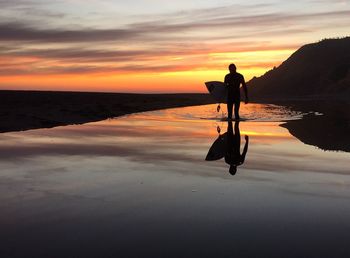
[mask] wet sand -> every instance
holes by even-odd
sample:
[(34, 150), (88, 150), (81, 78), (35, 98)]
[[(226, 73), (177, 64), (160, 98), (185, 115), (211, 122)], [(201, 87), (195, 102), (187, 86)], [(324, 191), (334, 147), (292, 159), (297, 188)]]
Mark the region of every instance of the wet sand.
[(214, 103), (208, 94), (134, 94), (112, 93), (63, 92), (23, 91), (0, 91), (0, 117), (1, 121), (0, 126), (0, 132), (22, 131), (31, 129), (48, 128), (59, 126), (74, 124), (79, 124), (107, 119), (137, 112), (148, 111), (176, 107), (180, 107)]
[[(26, 91), (0, 91), (0, 132), (6, 132), (45, 128), (99, 121), (106, 119), (144, 111), (151, 111), (169, 108), (191, 106), (214, 103), (209, 94), (134, 94), (112, 93), (60, 92)], [(304, 114), (303, 119), (288, 121), (280, 125), (288, 130), (292, 135), (304, 143), (315, 146), (324, 150), (343, 151), (350, 152), (350, 135), (346, 132), (350, 131), (350, 102), (345, 99), (336, 99), (331, 97), (327, 99), (314, 97), (295, 99), (253, 99), (255, 103), (276, 104)], [(223, 111), (227, 111), (224, 106)]]
[(350, 152), (350, 136), (348, 132), (350, 131), (350, 101), (331, 99), (328, 100), (322, 99), (316, 100), (298, 100), (276, 103), (291, 108), (292, 110), (304, 113), (303, 119), (291, 121), (289, 121), (281, 126), (288, 129), (290, 133), (301, 141), (306, 144), (312, 145), (324, 150), (337, 151), (343, 151)]

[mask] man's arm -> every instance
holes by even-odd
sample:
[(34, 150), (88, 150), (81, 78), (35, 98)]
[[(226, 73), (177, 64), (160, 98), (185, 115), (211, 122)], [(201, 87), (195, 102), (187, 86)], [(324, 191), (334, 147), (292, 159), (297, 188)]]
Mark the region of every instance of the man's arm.
[(245, 95), (245, 103), (246, 105), (249, 101), (248, 95), (248, 91), (246, 83), (244, 78), (242, 75), (242, 85)]
[(246, 155), (248, 150), (249, 138), (250, 137), (246, 135), (245, 138), (246, 141), (245, 144), (241, 157), (241, 164), (243, 164), (245, 160)]

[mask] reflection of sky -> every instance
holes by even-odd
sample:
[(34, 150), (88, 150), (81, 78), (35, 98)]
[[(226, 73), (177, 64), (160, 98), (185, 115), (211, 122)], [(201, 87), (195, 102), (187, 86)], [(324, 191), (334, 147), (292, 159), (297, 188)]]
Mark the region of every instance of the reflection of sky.
[[(325, 253), (340, 249), (344, 242), (333, 238), (336, 233), (348, 238), (350, 207), (348, 203), (350, 182), (348, 173), (349, 153), (325, 152), (314, 147), (305, 145), (290, 135), (276, 120), (285, 115), (284, 119), (293, 118), (293, 114), (286, 114), (286, 110), (275, 106), (252, 105), (243, 107), (243, 116), (248, 117), (252, 110), (261, 110), (259, 117), (240, 123), (241, 134), (250, 136), (249, 149), (245, 163), (238, 168), (237, 176), (232, 177), (228, 172), (228, 167), (223, 160), (211, 162), (203, 161), (210, 147), (218, 135), (216, 129), (219, 125), (223, 134), (226, 130), (226, 123), (210, 118), (215, 116), (215, 105), (210, 105), (143, 113), (83, 125), (1, 134), (0, 159), (0, 224), (2, 228), (0, 239), (8, 248), (26, 243), (23, 250), (27, 254), (38, 254), (38, 239), (41, 245), (63, 254), (71, 241), (89, 246), (103, 246), (103, 255), (117, 247), (122, 254), (142, 252), (155, 255), (170, 252), (179, 254), (183, 248), (195, 254), (198, 247), (204, 244), (209, 254), (219, 253), (223, 256), (234, 249), (238, 252), (265, 252), (274, 250), (269, 257), (277, 257), (290, 241), (301, 246), (298, 252), (307, 252), (308, 248), (302, 245), (307, 242), (310, 246), (328, 242), (316, 249)], [(95, 255), (87, 246), (85, 251), (72, 248), (73, 252)], [(162, 245), (161, 250), (152, 245), (153, 240)], [(191, 245), (182, 244), (184, 234)], [(131, 243), (139, 245), (139, 250), (131, 249)], [(257, 241), (255, 248), (249, 248), (251, 241)], [(9, 234), (15, 238), (11, 241), (6, 238)], [(215, 247), (221, 242), (220, 251)], [(58, 240), (62, 245), (56, 246)], [(274, 246), (279, 243), (280, 249)], [(16, 224), (16, 232), (12, 227)]]
[[(160, 163), (178, 161), (188, 162), (190, 167), (191, 162), (201, 163), (212, 142), (218, 137), (217, 126), (223, 134), (227, 129), (227, 123), (219, 119), (223, 114), (215, 112), (216, 105), (203, 106), (171, 109), (137, 114), (95, 123), (89, 123), (82, 126), (67, 126), (50, 129), (33, 130), (19, 133), (9, 133), (1, 135), (0, 158), (3, 162), (29, 159), (29, 161), (41, 159), (47, 156), (51, 159), (74, 156), (81, 157), (89, 156), (96, 157), (112, 157), (144, 163)], [(300, 114), (294, 113), (285, 108), (272, 105), (251, 104), (248, 106), (244, 106), (241, 112), (243, 118), (248, 120), (240, 123), (243, 145), (243, 135), (248, 135), (252, 138), (249, 150), (249, 159), (242, 169), (248, 169), (268, 171), (298, 171), (340, 173), (346, 173), (347, 153), (341, 153), (325, 152), (303, 144), (289, 134), (287, 130), (279, 126), (284, 121), (292, 119), (299, 119)], [(215, 162), (215, 167), (224, 168), (223, 162)], [(211, 170), (214, 163), (203, 163)], [(304, 162), (307, 156), (308, 162)]]

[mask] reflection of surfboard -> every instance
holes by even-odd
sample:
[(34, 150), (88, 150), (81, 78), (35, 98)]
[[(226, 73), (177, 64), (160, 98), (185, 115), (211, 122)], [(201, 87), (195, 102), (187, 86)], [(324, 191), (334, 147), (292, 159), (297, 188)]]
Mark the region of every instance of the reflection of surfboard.
[(205, 82), (207, 89), (214, 99), (219, 103), (226, 103), (227, 101), (227, 93), (228, 95), (227, 87), (223, 82), (215, 81), (211, 81), (209, 82)]
[(218, 160), (224, 157), (227, 146), (227, 133), (222, 134), (224, 135), (219, 135), (219, 136), (216, 141), (212, 144), (211, 148), (210, 148), (205, 160), (207, 161), (211, 161)]

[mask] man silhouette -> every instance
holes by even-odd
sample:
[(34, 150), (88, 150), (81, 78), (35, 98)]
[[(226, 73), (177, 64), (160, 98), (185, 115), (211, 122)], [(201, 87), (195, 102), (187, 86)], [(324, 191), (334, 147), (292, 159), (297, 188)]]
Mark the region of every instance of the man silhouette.
[(225, 162), (230, 165), (229, 172), (231, 175), (235, 175), (237, 171), (237, 166), (241, 165), (244, 163), (246, 155), (248, 150), (249, 138), (246, 134), (245, 139), (246, 140), (244, 148), (242, 154), (240, 154), (241, 142), (241, 136), (239, 126), (239, 121), (235, 121), (235, 129), (233, 133), (233, 126), (231, 121), (228, 121), (227, 136), (227, 147), (225, 155)]
[(221, 135), (219, 126), (217, 129), (219, 135), (210, 148), (206, 157), (205, 160), (208, 161), (221, 160), (219, 159), (225, 158), (225, 162), (230, 165), (229, 171), (231, 175), (235, 175), (237, 170), (237, 166), (241, 165), (244, 163), (246, 155), (248, 150), (249, 138), (246, 134), (245, 138), (246, 142), (245, 143), (242, 154), (240, 154), (241, 144), (241, 136), (239, 126), (239, 121), (235, 121), (234, 132), (233, 129), (232, 121), (228, 121), (227, 132)]
[(235, 105), (235, 110), (234, 108), (235, 116), (235, 120), (240, 120), (239, 111), (241, 98), (240, 93), (240, 84), (241, 86), (241, 83), (245, 93), (245, 103), (247, 104), (249, 100), (248, 97), (248, 92), (246, 84), (243, 75), (239, 73), (237, 73), (235, 64), (231, 64), (230, 63), (229, 68), (230, 73), (225, 76), (224, 82), (228, 89), (227, 104), (228, 116), (228, 120), (232, 120), (232, 115), (233, 105)]

